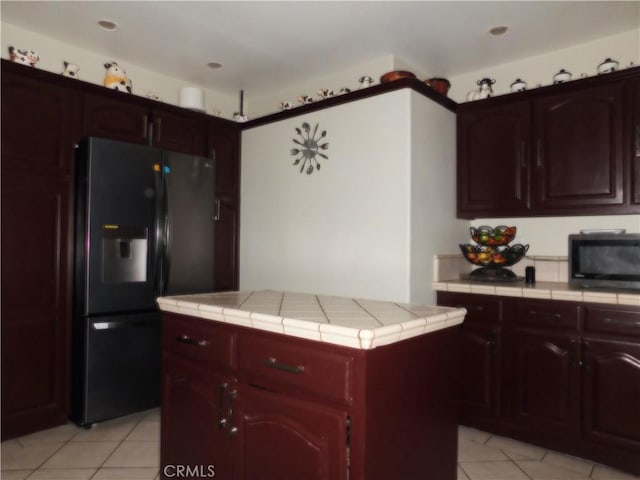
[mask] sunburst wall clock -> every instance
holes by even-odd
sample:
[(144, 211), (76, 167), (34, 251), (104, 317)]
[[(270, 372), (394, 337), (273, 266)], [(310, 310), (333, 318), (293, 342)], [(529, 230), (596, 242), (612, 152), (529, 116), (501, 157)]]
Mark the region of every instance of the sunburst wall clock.
[(328, 156), (319, 150), (328, 150), (329, 143), (324, 141), (327, 134), (326, 130), (319, 131), (319, 123), (312, 129), (309, 123), (304, 122), (300, 128), (296, 127), (295, 130), (298, 136), (292, 139), (296, 147), (291, 149), (290, 154), (296, 157), (293, 164), (295, 166), (300, 165), (300, 173), (306, 172), (308, 176), (321, 168), (319, 157), (323, 159), (328, 159)]

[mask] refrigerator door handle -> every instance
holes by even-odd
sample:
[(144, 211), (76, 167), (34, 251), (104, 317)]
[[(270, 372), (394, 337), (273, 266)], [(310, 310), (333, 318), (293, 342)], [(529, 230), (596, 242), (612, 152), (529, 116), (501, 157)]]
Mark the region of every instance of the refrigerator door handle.
[[(163, 184), (162, 173), (158, 171), (155, 175), (155, 190), (156, 194), (155, 199), (154, 225), (153, 223), (154, 246), (152, 251), (150, 264), (151, 276), (153, 284), (153, 289), (157, 295), (161, 295), (161, 274), (162, 268), (161, 259), (163, 244), (162, 240), (163, 236), (163, 192)], [(161, 164), (157, 164), (157, 168), (161, 168)]]
[(162, 236), (164, 243), (164, 247), (162, 253), (162, 263), (160, 283), (160, 294), (164, 294), (167, 288), (167, 285), (170, 273), (171, 261), (171, 225), (172, 221), (169, 210), (167, 182), (167, 174), (171, 171), (169, 166), (165, 166), (164, 180), (162, 187), (163, 211), (163, 225)]

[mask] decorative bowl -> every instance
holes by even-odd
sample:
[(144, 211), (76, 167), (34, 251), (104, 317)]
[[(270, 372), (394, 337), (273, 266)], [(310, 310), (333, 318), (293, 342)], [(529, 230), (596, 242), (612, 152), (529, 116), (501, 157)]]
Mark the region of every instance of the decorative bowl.
[(414, 73), (407, 71), (391, 71), (381, 76), (380, 81), (381, 83), (385, 83), (393, 81), (404, 78), (416, 78), (416, 75)]
[(471, 227), (470, 232), (472, 240), (480, 245), (497, 246), (508, 245), (515, 237), (517, 229), (515, 226), (498, 226), (494, 228), (487, 226), (481, 226), (477, 228)]
[(523, 258), (528, 250), (529, 245), (516, 244), (509, 246), (503, 245), (499, 246), (483, 245), (461, 244), (459, 246), (465, 258), (471, 263), (475, 265), (489, 267), (503, 267), (512, 266)]

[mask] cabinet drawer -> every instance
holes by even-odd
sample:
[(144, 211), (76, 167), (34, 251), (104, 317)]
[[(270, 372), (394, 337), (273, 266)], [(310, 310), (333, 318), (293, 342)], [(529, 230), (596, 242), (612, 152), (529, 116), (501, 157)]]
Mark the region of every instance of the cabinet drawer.
[(628, 335), (640, 337), (640, 309), (631, 307), (612, 307), (588, 305), (586, 308), (584, 329), (587, 332), (623, 335)]
[(485, 295), (470, 294), (448, 293), (439, 292), (437, 296), (438, 305), (445, 306), (466, 308), (467, 312), (465, 318), (465, 322), (489, 322), (493, 323), (501, 321), (501, 302), (498, 298)]
[(190, 317), (184, 317), (163, 313), (163, 349), (188, 358), (204, 361), (203, 367), (219, 367), (227, 369), (235, 367), (234, 355), (235, 335), (211, 321)]
[(515, 323), (519, 326), (525, 326), (566, 329), (577, 330), (580, 313), (580, 305), (572, 302), (558, 301), (533, 300), (531, 301), (517, 301), (516, 308)]
[[(353, 361), (352, 357), (329, 351), (321, 351), (291, 344), (292, 340), (282, 340), (260, 336), (242, 336), (239, 340), (238, 353), (239, 369), (247, 375), (249, 383), (264, 388), (277, 391), (284, 389), (302, 391), (349, 403), (352, 401)], [(318, 344), (318, 348), (322, 348), (322, 344)]]

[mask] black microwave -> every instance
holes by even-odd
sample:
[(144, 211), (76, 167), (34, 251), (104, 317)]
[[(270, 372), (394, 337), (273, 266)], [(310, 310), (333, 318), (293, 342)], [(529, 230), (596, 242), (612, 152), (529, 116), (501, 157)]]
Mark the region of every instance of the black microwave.
[(582, 233), (569, 235), (569, 285), (574, 288), (593, 288), (640, 289), (640, 234), (614, 233)]

